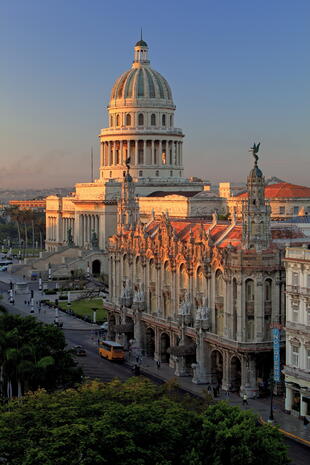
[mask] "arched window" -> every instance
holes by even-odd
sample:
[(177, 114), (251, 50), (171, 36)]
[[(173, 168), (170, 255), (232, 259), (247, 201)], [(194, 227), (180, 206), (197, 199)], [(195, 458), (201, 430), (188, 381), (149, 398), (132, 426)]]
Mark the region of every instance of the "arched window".
[(144, 116), (141, 112), (138, 116), (138, 124), (139, 126), (143, 126), (144, 124)]
[(156, 125), (156, 116), (157, 115), (153, 114), (151, 116), (151, 125), (154, 126)]
[(221, 271), (219, 270), (217, 270), (216, 275), (216, 284), (215, 282), (216, 287), (215, 292), (216, 290), (216, 296), (218, 296), (220, 297), (224, 295), (224, 286), (223, 275)]
[(129, 126), (131, 125), (131, 116), (132, 115), (128, 114), (126, 116), (126, 125)]
[(253, 280), (249, 279), (246, 282), (246, 301), (249, 302), (253, 302), (254, 300), (254, 284)]
[(120, 126), (120, 116), (121, 115), (117, 114), (116, 119), (116, 126)]
[(162, 115), (162, 126), (166, 126), (166, 115), (164, 115), (166, 114)]
[(269, 279), (267, 279), (265, 282), (265, 301), (269, 302), (273, 299), (271, 299), (272, 281)]
[(110, 116), (110, 125), (112, 128), (113, 124), (113, 116)]
[(170, 115), (170, 127), (173, 127), (173, 115)]

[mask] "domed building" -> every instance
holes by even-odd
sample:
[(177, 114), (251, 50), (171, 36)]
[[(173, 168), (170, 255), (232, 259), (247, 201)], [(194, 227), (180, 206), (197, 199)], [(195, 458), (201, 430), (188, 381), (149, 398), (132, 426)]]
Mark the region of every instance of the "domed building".
[(100, 139), (101, 144), (100, 179), (106, 180), (111, 179), (122, 180), (126, 161), (130, 163), (132, 177), (135, 181), (152, 180), (156, 181), (160, 179), (167, 182), (186, 181), (182, 179), (183, 171), (182, 140), (184, 136), (181, 129), (174, 127), (174, 116), (175, 108), (170, 87), (165, 78), (158, 72), (151, 68), (148, 56), (148, 47), (145, 41), (141, 40), (134, 46), (134, 59), (131, 69), (123, 73), (116, 81), (112, 89), (108, 110), (108, 117), (109, 127), (101, 130)]
[(200, 192), (203, 188), (203, 181), (191, 181), (183, 177), (183, 156), (182, 151), (183, 131), (174, 127), (174, 116), (175, 108), (169, 84), (161, 74), (150, 67), (147, 43), (141, 39), (134, 47), (134, 60), (131, 68), (120, 76), (113, 86), (108, 107), (108, 127), (101, 130), (99, 137), (100, 143), (100, 161), (99, 178), (90, 183), (79, 183), (75, 185), (75, 191), (68, 197), (49, 196), (46, 200), (46, 249), (49, 254), (31, 267), (49, 268), (54, 276), (70, 275), (76, 269), (95, 274), (101, 274), (107, 271), (105, 259), (107, 238), (116, 232), (117, 220), (117, 203), (126, 181), (126, 171), (130, 169), (130, 178), (133, 182), (132, 188), (136, 196), (146, 196), (156, 192)]

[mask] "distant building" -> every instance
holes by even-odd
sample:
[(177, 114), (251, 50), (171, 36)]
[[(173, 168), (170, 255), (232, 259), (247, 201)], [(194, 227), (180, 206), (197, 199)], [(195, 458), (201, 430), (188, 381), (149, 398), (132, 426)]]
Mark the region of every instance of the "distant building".
[[(271, 219), (279, 221), (294, 217), (310, 215), (310, 188), (285, 182), (270, 184), (265, 186), (265, 197), (269, 204), (271, 209)], [(230, 192), (229, 183), (220, 183), (219, 188), (219, 195), (227, 199), (227, 205), (230, 215), (234, 213), (237, 217), (241, 218), (243, 202), (247, 199), (247, 192), (240, 193), (232, 196)]]
[(310, 415), (310, 250), (303, 248), (294, 248), (286, 248), (285, 267), (286, 265), (286, 323), (285, 327), (286, 335), (286, 364), (284, 370), (286, 389), (285, 409), (291, 413), (300, 416)]
[(45, 198), (40, 200), (11, 200), (8, 202), (10, 206), (14, 206), (17, 207), (22, 210), (30, 210), (45, 211), (46, 206), (46, 202)]

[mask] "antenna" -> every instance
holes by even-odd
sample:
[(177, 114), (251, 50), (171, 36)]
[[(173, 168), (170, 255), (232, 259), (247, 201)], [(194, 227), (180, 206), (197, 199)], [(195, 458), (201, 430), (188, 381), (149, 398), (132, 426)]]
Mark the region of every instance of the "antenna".
[(142, 26), (141, 29), (141, 42), (143, 40), (142, 37)]
[(94, 180), (93, 173), (93, 148), (91, 145), (91, 182), (95, 181)]

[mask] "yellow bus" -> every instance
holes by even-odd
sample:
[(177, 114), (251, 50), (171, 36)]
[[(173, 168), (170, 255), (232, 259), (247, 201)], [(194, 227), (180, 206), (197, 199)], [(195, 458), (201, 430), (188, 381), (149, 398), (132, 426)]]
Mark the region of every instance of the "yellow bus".
[(123, 346), (113, 341), (104, 340), (99, 342), (98, 352), (101, 357), (107, 359), (111, 361), (124, 361), (125, 357), (125, 352)]

